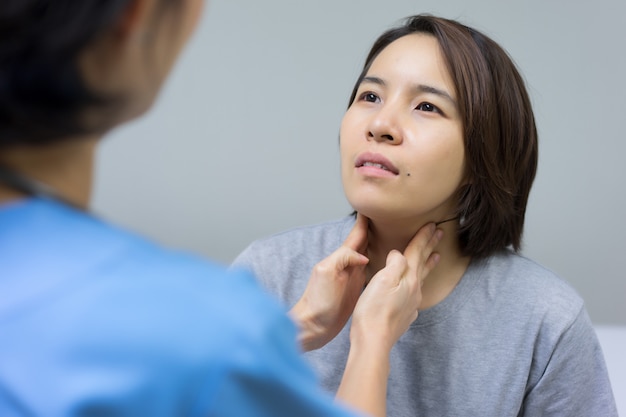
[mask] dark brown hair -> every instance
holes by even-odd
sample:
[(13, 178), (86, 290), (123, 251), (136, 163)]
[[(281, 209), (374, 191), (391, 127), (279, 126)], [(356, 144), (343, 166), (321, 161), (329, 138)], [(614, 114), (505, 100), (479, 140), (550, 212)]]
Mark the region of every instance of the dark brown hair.
[(510, 246), (516, 251), (520, 250), (525, 212), (529, 194), (536, 172), (538, 156), (537, 132), (530, 100), (522, 78), (508, 54), (493, 40), (476, 30), (455, 21), (428, 15), (417, 15), (408, 18), (402, 25), (384, 32), (375, 42), (368, 55), (363, 69), (354, 87), (350, 100), (350, 106), (355, 98), (358, 87), (367, 73), (373, 61), (384, 48), (394, 41), (409, 34), (422, 33), (430, 34), (437, 39), (448, 70), (455, 86), (455, 91), (463, 125), (468, 185), (463, 186), (458, 192), (457, 214), (461, 220), (458, 236), (463, 253), (473, 257), (484, 257)]

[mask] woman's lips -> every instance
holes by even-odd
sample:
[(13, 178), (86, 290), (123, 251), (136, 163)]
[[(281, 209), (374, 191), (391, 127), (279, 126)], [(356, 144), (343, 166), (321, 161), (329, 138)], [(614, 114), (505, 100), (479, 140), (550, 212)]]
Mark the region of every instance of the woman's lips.
[(367, 152), (358, 156), (355, 162), (355, 168), (368, 172), (376, 173), (377, 171), (380, 173), (384, 172), (393, 174), (394, 175), (398, 175), (399, 171), (388, 159), (381, 155)]

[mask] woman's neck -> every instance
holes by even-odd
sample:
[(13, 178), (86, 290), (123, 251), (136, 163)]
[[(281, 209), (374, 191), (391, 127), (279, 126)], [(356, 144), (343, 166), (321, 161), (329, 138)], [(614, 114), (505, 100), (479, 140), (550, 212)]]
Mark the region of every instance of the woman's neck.
[[(48, 145), (40, 145), (16, 146), (3, 149), (0, 153), (0, 163), (22, 175), (45, 184), (53, 189), (60, 196), (78, 207), (87, 208), (91, 195), (95, 153), (95, 149), (98, 141), (98, 137), (87, 137), (61, 141)], [(0, 203), (23, 198), (23, 194), (5, 185), (0, 182)]]
[[(435, 250), (441, 256), (438, 264), (425, 279), (422, 289), (422, 299), (421, 310), (431, 307), (437, 304), (450, 294), (462, 277), (470, 262), (470, 257), (463, 255), (459, 246), (457, 235), (458, 219), (441, 223), (438, 227), (444, 231), (444, 236)], [(368, 256), (370, 260), (368, 267), (368, 278), (372, 277), (377, 272), (385, 266), (385, 261), (388, 254), (393, 249), (403, 252), (411, 239), (423, 224), (408, 224), (404, 222), (381, 223), (371, 220), (368, 239)]]

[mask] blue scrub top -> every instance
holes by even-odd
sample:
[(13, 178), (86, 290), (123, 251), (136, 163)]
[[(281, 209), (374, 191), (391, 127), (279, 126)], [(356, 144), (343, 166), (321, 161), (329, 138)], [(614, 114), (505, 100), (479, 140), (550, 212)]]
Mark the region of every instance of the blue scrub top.
[(281, 307), (261, 290), (254, 279), (246, 273), (232, 271), (186, 254), (165, 249), (132, 234), (109, 225), (94, 217), (59, 204), (41, 199), (30, 199), (0, 206), (0, 416), (265, 416), (270, 417), (355, 416), (333, 402), (333, 398), (318, 387), (316, 378), (301, 356), (296, 341), (296, 329)]

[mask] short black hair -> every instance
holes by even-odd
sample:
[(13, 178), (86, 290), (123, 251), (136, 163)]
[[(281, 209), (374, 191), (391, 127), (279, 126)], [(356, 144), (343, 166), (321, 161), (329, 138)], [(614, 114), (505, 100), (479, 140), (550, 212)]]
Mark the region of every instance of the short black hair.
[(77, 67), (77, 57), (84, 48), (113, 23), (131, 0), (1, 0), (0, 5), (0, 147), (22, 144), (44, 144), (73, 135), (87, 133), (87, 128), (81, 124), (79, 116), (82, 110), (91, 105), (106, 104), (108, 100), (90, 91), (85, 85)]

